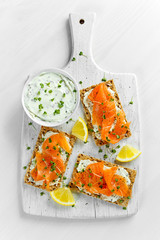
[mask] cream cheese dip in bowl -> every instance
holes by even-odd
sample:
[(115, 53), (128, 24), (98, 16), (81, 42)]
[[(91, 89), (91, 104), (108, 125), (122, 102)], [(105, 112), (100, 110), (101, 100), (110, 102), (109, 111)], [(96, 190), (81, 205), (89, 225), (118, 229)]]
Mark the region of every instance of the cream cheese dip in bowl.
[(28, 78), (24, 86), (22, 94), (22, 104), (25, 111), (28, 116), (36, 123), (40, 125), (51, 127), (60, 125), (64, 123), (70, 119), (75, 112), (78, 107), (80, 99), (79, 90), (76, 82), (71, 75), (64, 71), (60, 69), (49, 69), (37, 73), (33, 75)]

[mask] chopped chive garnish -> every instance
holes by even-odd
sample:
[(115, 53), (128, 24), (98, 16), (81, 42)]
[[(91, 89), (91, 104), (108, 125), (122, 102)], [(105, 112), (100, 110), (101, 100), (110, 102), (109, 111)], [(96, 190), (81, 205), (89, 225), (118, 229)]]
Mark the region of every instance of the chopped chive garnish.
[(103, 103), (102, 101), (101, 105), (105, 104)]
[(44, 91), (46, 94), (47, 90), (47, 89), (45, 89)]
[(48, 145), (47, 147), (46, 145), (46, 149), (49, 149)]
[(84, 187), (85, 184), (80, 185), (83, 187)]
[(66, 180), (68, 178), (65, 176), (63, 176), (63, 180)]
[(110, 100), (111, 102), (115, 100), (113, 99), (112, 97)]
[(45, 193), (44, 192), (40, 192), (40, 194), (42, 197)]
[(119, 139), (121, 137), (118, 135), (116, 135), (117, 139)]
[(119, 114), (121, 113), (117, 113), (117, 116), (121, 115)]
[(39, 92), (38, 90), (37, 95), (40, 95), (40, 91)]
[(78, 164), (76, 162), (75, 165), (76, 169), (78, 166)]
[(127, 199), (131, 199), (130, 195), (129, 197), (128, 195)]
[(24, 166), (23, 169), (27, 169), (27, 166)]
[(57, 147), (53, 146), (53, 149), (56, 150), (56, 148)]
[(126, 210), (128, 208), (124, 207), (123, 206), (123, 210)]
[(117, 145), (119, 146), (115, 147), (119, 149), (120, 147), (120, 145)]
[(132, 97), (130, 102), (129, 103), (129, 104), (133, 104), (133, 99), (132, 101), (133, 97)]
[(92, 183), (88, 183), (88, 186), (91, 187), (92, 185)]
[(103, 187), (103, 185), (98, 186), (102, 189)]
[(79, 84), (82, 84), (82, 81), (79, 81)]
[(62, 101), (61, 100), (59, 104), (58, 102), (58, 107), (61, 108), (64, 106), (64, 102)]
[(41, 101), (41, 98), (38, 98), (39, 101)]
[(35, 97), (34, 100), (37, 101), (39, 99)]
[(27, 149), (28, 150), (30, 150), (32, 148), (28, 146)]
[(74, 57), (73, 56), (72, 61), (75, 61), (77, 59)]
[(111, 150), (112, 153), (116, 153), (116, 150), (114, 149)]
[(106, 82), (106, 78), (104, 78), (106, 77), (102, 78), (102, 82)]
[(51, 100), (53, 103), (54, 99), (54, 98), (52, 98)]
[(50, 82), (45, 84), (48, 86), (50, 86)]
[(107, 143), (106, 148), (109, 148), (109, 144), (108, 145)]
[(65, 152), (67, 159), (69, 157), (69, 153), (67, 152)]
[(52, 141), (50, 137), (49, 139), (49, 143), (53, 142)]
[(120, 186), (117, 186), (117, 189), (120, 189)]
[(42, 161), (45, 161), (44, 157), (43, 159), (42, 157)]
[(66, 95), (67, 94), (63, 93), (62, 97), (65, 97)]
[(52, 93), (52, 90), (47, 91), (50, 93)]
[(52, 172), (57, 169), (53, 166), (52, 165), (50, 171)]
[(106, 119), (106, 116), (104, 115), (101, 117), (104, 119)]
[(58, 88), (62, 87), (60, 86), (62, 85), (58, 84)]
[(47, 113), (45, 110), (43, 114), (46, 115)]
[(104, 150), (100, 149), (99, 150), (98, 152), (102, 152)]
[(60, 114), (60, 109), (56, 109), (53, 114), (56, 115), (56, 114)]
[(115, 178), (115, 181), (118, 182), (118, 180), (119, 179)]
[(107, 141), (111, 141), (110, 140), (107, 136), (106, 139)]
[(40, 139), (42, 140), (42, 142), (46, 139), (44, 138)]
[(46, 167), (43, 168), (46, 169), (47, 169), (47, 165)]
[(41, 103), (39, 106), (39, 110), (43, 109), (43, 105)]
[(94, 132), (94, 130), (92, 129), (87, 129), (89, 130), (87, 131)]
[(41, 88), (44, 88), (44, 84), (40, 83)]
[(82, 50), (79, 54), (81, 57), (83, 54)]
[(108, 158), (108, 155), (106, 154), (104, 154), (103, 158), (104, 156), (104, 159)]
[(111, 192), (114, 192), (115, 190), (116, 189), (112, 189)]
[(76, 88), (75, 90), (74, 88), (73, 92), (77, 92)]
[(47, 176), (43, 175), (44, 178)]
[(32, 125), (32, 122), (29, 122), (28, 125)]

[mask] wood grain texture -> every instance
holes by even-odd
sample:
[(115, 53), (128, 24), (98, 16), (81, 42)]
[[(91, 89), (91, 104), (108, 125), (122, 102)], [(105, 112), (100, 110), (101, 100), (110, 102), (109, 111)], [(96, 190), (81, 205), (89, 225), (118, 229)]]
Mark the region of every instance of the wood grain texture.
[[(92, 34), (93, 26), (95, 18), (95, 14), (89, 13), (91, 14), (70, 14), (69, 18), (70, 22), (72, 37), (72, 53), (71, 58), (64, 70), (71, 74), (76, 80), (77, 82), (82, 81), (80, 88), (82, 89), (101, 82), (101, 79), (105, 76), (107, 80), (113, 79), (123, 107), (128, 120), (132, 122), (130, 127), (132, 134), (130, 138), (121, 140), (120, 143), (121, 146), (128, 143), (139, 149), (140, 149), (140, 132), (139, 111), (137, 89), (137, 80), (135, 74), (123, 73), (114, 73), (102, 70), (94, 61), (91, 50)], [(76, 201), (76, 206), (73, 208), (70, 207), (64, 208), (52, 202), (46, 193), (42, 198), (38, 189), (28, 187), (23, 184), (23, 173), (21, 178), (22, 182), (22, 194), (23, 208), (25, 212), (30, 214), (64, 218), (110, 218), (134, 215), (138, 210), (138, 189), (139, 167), (139, 163), (140, 159), (138, 159), (122, 166), (127, 167), (137, 170), (137, 175), (133, 190), (133, 197), (128, 206), (127, 210), (125, 211), (120, 207), (109, 204), (97, 199), (90, 198), (81, 194), (75, 195)], [(105, 146), (102, 147), (103, 153), (98, 153), (98, 148), (95, 144), (91, 136), (89, 136), (87, 145), (78, 140), (74, 147), (73, 152), (68, 164), (67, 170), (65, 175), (70, 179), (74, 165), (78, 154), (82, 153), (103, 159), (103, 155), (108, 151)], [(22, 166), (26, 165), (29, 161), (29, 153), (26, 154), (26, 145), (32, 146), (30, 152), (33, 150), (39, 131), (39, 126), (34, 125), (35, 129), (28, 125), (30, 120), (25, 114), (23, 121), (21, 158)], [(69, 122), (69, 124), (64, 124), (59, 127), (59, 129), (70, 133), (74, 122)], [(76, 120), (78, 116), (80, 116), (85, 119), (82, 105), (80, 105), (77, 112), (74, 114), (73, 119)], [(114, 162), (115, 158), (115, 155), (109, 155), (108, 161)], [(133, 96), (134, 102), (133, 106), (128, 104)], [(79, 23), (80, 19), (84, 19), (84, 24)], [(82, 50), (84, 56), (78, 55)], [(71, 61), (74, 56), (77, 61)], [(116, 147), (111, 145), (110, 147)]]

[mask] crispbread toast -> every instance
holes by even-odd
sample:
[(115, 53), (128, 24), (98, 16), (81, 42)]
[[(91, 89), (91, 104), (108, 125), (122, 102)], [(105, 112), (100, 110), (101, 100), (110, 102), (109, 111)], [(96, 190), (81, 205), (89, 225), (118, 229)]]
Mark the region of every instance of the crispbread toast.
[[(98, 85), (93, 85), (89, 87), (84, 89), (80, 90), (80, 96), (81, 100), (85, 113), (86, 118), (87, 120), (88, 128), (90, 129), (94, 129), (92, 123), (91, 118), (91, 114), (88, 108), (85, 106), (84, 101), (85, 93), (86, 93), (91, 90), (95, 88)], [(115, 102), (117, 107), (121, 109), (123, 109), (118, 94), (116, 90), (115, 84), (114, 84), (113, 80), (110, 80), (106, 82), (106, 86), (110, 88), (114, 93)], [(100, 139), (97, 137), (95, 132), (93, 131), (92, 130), (92, 135), (94, 139), (97, 146), (101, 146), (110, 143), (107, 141), (103, 141), (105, 140)], [(125, 138), (129, 137), (131, 136), (131, 132), (129, 128), (128, 128), (124, 137)], [(125, 119), (127, 123), (127, 119), (125, 117)]]
[[(31, 172), (30, 168), (32, 161), (35, 157), (37, 151), (39, 151), (39, 147), (43, 142), (42, 135), (45, 135), (48, 131), (52, 131), (54, 133), (58, 133), (62, 132), (58, 130), (50, 127), (44, 127), (42, 126), (38, 137), (37, 140), (33, 153), (31, 158), (25, 175), (24, 180), (25, 183), (41, 189), (45, 189), (45, 190), (52, 191), (58, 188), (60, 185), (61, 180), (63, 177), (64, 171), (61, 175), (61, 179), (60, 177), (59, 180), (57, 184), (50, 186), (49, 185), (49, 189), (47, 189), (42, 185), (38, 185), (33, 181), (31, 179)], [(72, 148), (73, 148), (76, 138), (75, 136), (64, 133), (70, 140), (70, 142), (69, 142)], [(69, 153), (67, 158), (65, 162), (65, 169), (66, 167), (70, 157), (71, 153)]]
[[(81, 160), (87, 160), (99, 162), (103, 162), (105, 166), (110, 167), (120, 167), (125, 169), (128, 173), (130, 180), (131, 184), (130, 182), (129, 188), (132, 192), (132, 188), (135, 180), (136, 174), (136, 170), (131, 170), (133, 169), (123, 167), (116, 164), (114, 164), (110, 162), (105, 161), (85, 155), (81, 154), (79, 154), (77, 159), (76, 166), (73, 171), (72, 178), (69, 184), (70, 188), (79, 192), (81, 192), (79, 188), (76, 185), (73, 180), (74, 175), (77, 173), (77, 169), (76, 168)], [(129, 198), (125, 197), (120, 197), (117, 201), (113, 202), (103, 199), (102, 194), (97, 194), (91, 193), (93, 194), (83, 191), (82, 192), (82, 193), (87, 195), (90, 196), (101, 199), (108, 202), (116, 204), (123, 207), (127, 207), (129, 200)]]

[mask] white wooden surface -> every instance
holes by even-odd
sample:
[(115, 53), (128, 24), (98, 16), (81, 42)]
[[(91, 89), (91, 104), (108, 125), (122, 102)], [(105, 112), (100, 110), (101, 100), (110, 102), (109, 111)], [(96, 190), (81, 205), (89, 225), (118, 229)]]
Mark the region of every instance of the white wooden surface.
[[(82, 81), (82, 85), (80, 84), (81, 89), (92, 85), (100, 83), (105, 74), (107, 80), (113, 79), (114, 81), (127, 117), (128, 121), (132, 121), (131, 128), (132, 135), (130, 138), (126, 139), (111, 147), (115, 148), (118, 144), (122, 145), (129, 143), (140, 150), (140, 133), (139, 110), (137, 92), (137, 80), (135, 74), (116, 74), (104, 71), (97, 66), (93, 59), (91, 52), (91, 47), (92, 31), (96, 14), (92, 13), (83, 14), (75, 14), (71, 13), (69, 17), (70, 27), (71, 25), (72, 41), (72, 53), (71, 58), (75, 57), (76, 61), (70, 60), (65, 69), (68, 72), (74, 77), (77, 82)], [(112, 204), (108, 204), (100, 200), (89, 197), (82, 194), (76, 194), (76, 203), (74, 208), (60, 206), (56, 203), (54, 203), (47, 192), (43, 198), (40, 194), (41, 190), (29, 186), (24, 183), (24, 176), (25, 172), (22, 167), (28, 165), (30, 157), (32, 153), (40, 129), (38, 125), (34, 124), (35, 129), (27, 124), (32, 120), (25, 115), (22, 130), (21, 168), (22, 194), (23, 208), (25, 212), (29, 214), (65, 218), (108, 218), (134, 215), (138, 210), (138, 189), (139, 169), (140, 157), (134, 161), (123, 165), (125, 166), (136, 169), (138, 172), (133, 190), (133, 197), (129, 204), (126, 211), (121, 207)], [(107, 153), (106, 145), (102, 147), (103, 152), (101, 154), (98, 152), (99, 148), (95, 144), (93, 139), (90, 135), (87, 145), (80, 141), (76, 142), (73, 152), (68, 164), (67, 170), (65, 174), (69, 180), (71, 177), (76, 160), (79, 153), (84, 153), (91, 156), (103, 159), (103, 156), (106, 152), (109, 157), (107, 160), (114, 162), (116, 154)], [(74, 123), (72, 122), (66, 124), (66, 123), (56, 128), (64, 131), (70, 133)], [(76, 112), (73, 116), (73, 120), (77, 120), (78, 116), (80, 116), (84, 119), (84, 113), (81, 103)], [(133, 97), (134, 105), (128, 105)], [(26, 149), (27, 146), (32, 147), (27, 154)], [(85, 20), (84, 24), (79, 24), (81, 19)], [(83, 52), (84, 56), (78, 56), (81, 51)]]
[[(131, 240), (139, 239), (159, 239), (160, 232), (159, 225), (159, 204), (160, 194), (157, 183), (160, 175), (159, 144), (160, 129), (157, 124), (160, 116), (159, 110), (160, 95), (159, 97), (160, 81), (159, 63), (160, 59), (160, 33), (159, 29), (160, 15), (160, 4), (158, 0), (127, 1), (127, 0), (116, 1), (103, 0), (99, 1), (83, 0), (70, 0), (66, 1), (40, 0), (34, 1), (28, 0), (2, 1), (0, 3), (0, 26), (1, 30), (0, 47), (0, 60), (1, 66), (0, 91), (1, 113), (0, 124), (1, 136), (0, 140), (1, 152), (1, 173), (0, 224), (0, 239), (14, 239), (18, 240), (56, 238), (68, 240), (93, 237), (92, 239), (102, 238), (123, 239), (127, 237)], [(134, 217), (109, 220), (77, 221), (30, 216), (23, 213), (22, 209), (20, 191), (20, 141), (22, 117), (22, 109), (20, 100), (23, 84), (27, 74), (36, 70), (55, 66), (61, 68), (67, 64), (71, 51), (70, 34), (67, 20), (69, 12), (86, 12), (97, 12), (97, 20), (95, 24), (93, 39), (93, 55), (96, 63), (104, 69), (117, 72), (134, 72), (138, 76), (141, 117), (141, 127), (143, 168), (140, 173), (139, 200), (139, 211)]]

